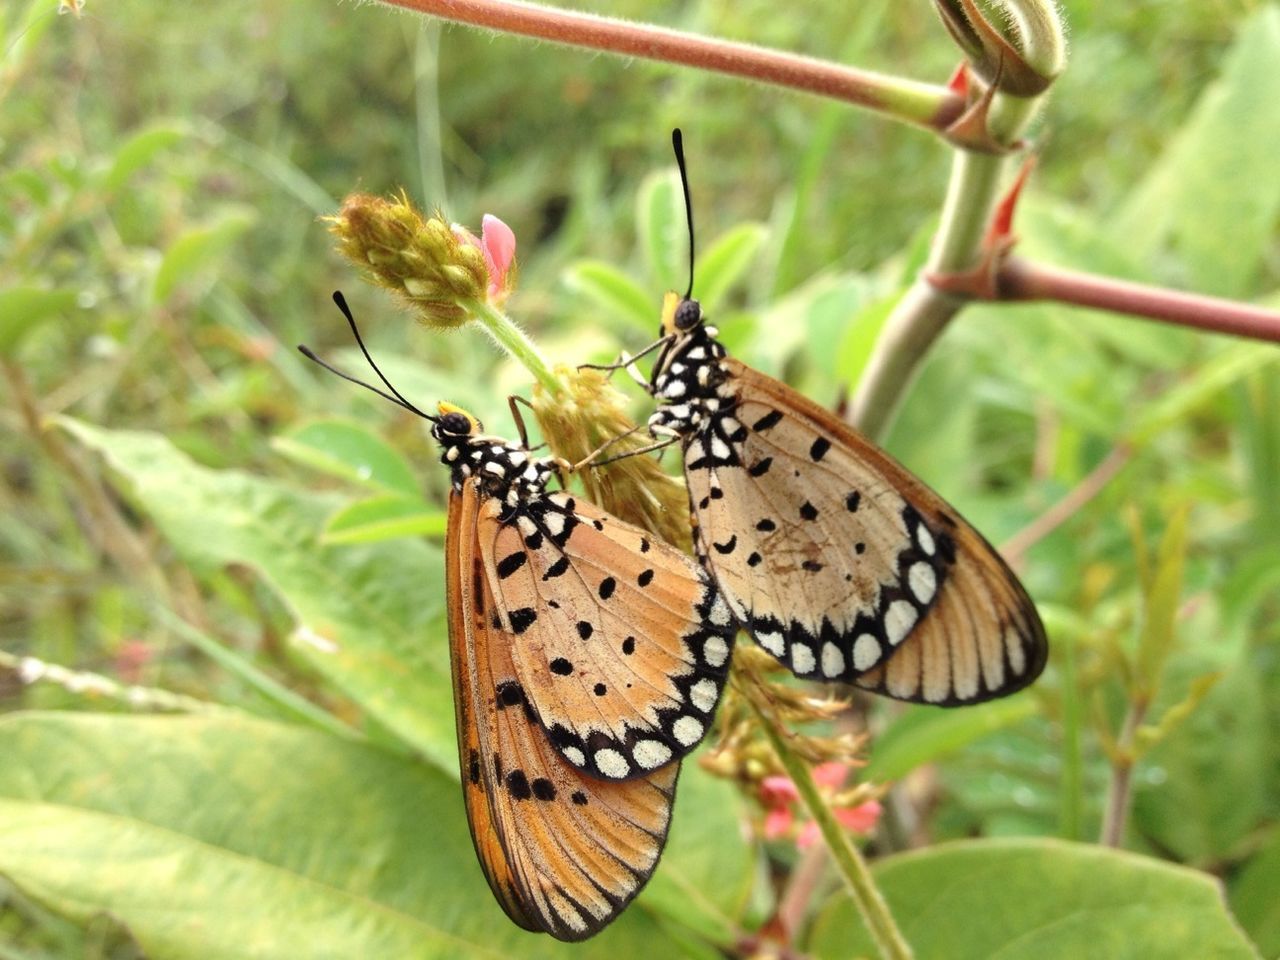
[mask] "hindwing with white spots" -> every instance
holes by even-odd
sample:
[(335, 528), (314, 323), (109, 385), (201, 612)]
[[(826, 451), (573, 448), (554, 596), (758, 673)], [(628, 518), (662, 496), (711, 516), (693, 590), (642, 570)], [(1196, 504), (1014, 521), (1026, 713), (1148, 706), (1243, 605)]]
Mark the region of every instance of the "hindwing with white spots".
[(666, 543), (562, 491), (527, 499), (512, 511), (494, 500), (481, 505), (478, 523), (484, 566), (496, 599), (493, 621), (512, 633), (512, 657), (520, 685), (505, 694), (531, 703), (555, 748), (575, 767), (611, 781), (639, 776), (687, 755), (707, 733), (728, 672), (735, 621), (704, 570)]
[(851, 682), (904, 700), (957, 706), (1011, 693), (1032, 681), (1044, 666), (1048, 646), (1034, 606), (994, 549), (932, 491), (873, 444), (787, 386), (728, 358), (718, 361), (725, 380), (719, 389), (716, 411), (685, 437), (686, 473), (700, 559), (708, 566), (735, 615), (762, 646), (800, 677)]
[(480, 516), (487, 504), (476, 482), (467, 482), (450, 496), (446, 565), (450, 644), (462, 781), (474, 845), (492, 891), (511, 919), (526, 929), (546, 932), (561, 940), (576, 941), (591, 936), (613, 920), (644, 885), (655, 868), (666, 839), (679, 765), (674, 763), (623, 783), (588, 777), (566, 762), (547, 740), (534, 707), (517, 693), (521, 683), (511, 655), (521, 638), (493, 624), (492, 612), (497, 606), (477, 538)]

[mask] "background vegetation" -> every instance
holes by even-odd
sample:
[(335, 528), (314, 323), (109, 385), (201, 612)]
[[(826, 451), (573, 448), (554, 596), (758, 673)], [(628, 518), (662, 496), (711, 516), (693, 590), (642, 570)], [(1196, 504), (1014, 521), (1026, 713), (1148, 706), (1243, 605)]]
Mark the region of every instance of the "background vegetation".
[[(703, 252), (702, 297), (736, 354), (831, 404), (856, 380), (887, 306), (921, 261), (946, 181), (947, 151), (929, 135), (810, 98), (716, 77), (440, 27), (375, 6), (233, 2), (179, 8), (127, 0), (57, 17), (53, 0), (33, 0), (0, 10), (0, 349), (5, 377), (0, 471), (0, 957), (567, 956), (569, 948), (519, 933), (500, 916), (474, 863), (455, 780), (440, 554), (444, 479), (417, 421), (306, 366), (294, 343), (349, 360), (330, 290), (344, 288), (394, 383), (419, 404), (448, 396), (505, 431), (504, 396), (529, 384), (474, 331), (426, 334), (333, 255), (322, 223), (346, 191), (400, 188), (471, 226), (493, 211), (516, 229), (523, 272), (511, 309), (553, 358), (573, 364), (648, 342), (661, 290), (684, 283), (667, 136), (685, 128)], [(1052, 633), (1053, 662), (1031, 692), (958, 714), (868, 702), (870, 778), (900, 781), (868, 846), (891, 904), (919, 956), (1273, 956), (1280, 952), (1280, 384), (1277, 348), (1042, 304), (967, 310), (934, 351), (885, 445), (1012, 553)], [(1056, 263), (1279, 305), (1280, 7), (1260, 2), (1101, 4), (1070, 0), (1071, 62), (1036, 133), (1042, 156), (1017, 222), (1024, 249)], [(754, 800), (688, 763), (664, 866), (633, 910), (577, 956), (718, 955), (769, 917), (795, 851), (739, 829), (761, 817)], [(927, 3), (626, 2), (595, 9), (927, 78), (945, 78), (957, 55)], [(835, 883), (819, 883), (798, 947), (819, 957), (856, 956), (864, 933)], [(1094, 846), (1106, 798), (1136, 759), (1126, 858)], [(1081, 485), (1095, 494), (1051, 531), (1026, 528)]]

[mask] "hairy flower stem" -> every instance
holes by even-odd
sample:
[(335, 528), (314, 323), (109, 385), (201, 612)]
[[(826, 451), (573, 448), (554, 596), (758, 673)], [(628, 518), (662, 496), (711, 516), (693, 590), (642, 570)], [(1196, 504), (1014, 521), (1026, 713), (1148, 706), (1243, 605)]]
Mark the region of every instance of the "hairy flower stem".
[(565, 388), (534, 343), (520, 327), (504, 313), (486, 302), (480, 301), (468, 301), (465, 308), (498, 346), (523, 365), (552, 396), (562, 394)]
[(819, 791), (808, 763), (790, 745), (791, 734), (781, 725), (767, 703), (761, 702), (764, 686), (754, 683), (743, 684), (742, 688), (775, 754), (795, 786), (806, 809), (818, 826), (833, 862), (844, 880), (857, 910), (876, 944), (883, 960), (910, 960), (913, 956), (870, 872), (867, 864)]

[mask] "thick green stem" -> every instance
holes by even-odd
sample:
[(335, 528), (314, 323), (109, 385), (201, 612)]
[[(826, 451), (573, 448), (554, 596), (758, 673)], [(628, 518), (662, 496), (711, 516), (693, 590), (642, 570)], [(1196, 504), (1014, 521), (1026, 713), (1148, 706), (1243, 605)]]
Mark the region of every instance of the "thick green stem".
[(774, 751), (789, 777), (795, 785), (807, 810), (819, 827), (834, 864), (846, 883), (855, 905), (885, 960), (911, 960), (913, 955), (875, 882), (865, 861), (821, 794), (806, 761), (795, 752), (788, 743), (788, 733), (777, 725), (774, 717), (750, 696), (750, 702)]
[[(924, 274), (916, 281), (891, 312), (850, 403), (850, 421), (872, 438), (883, 437), (925, 355), (950, 320), (967, 303), (967, 298), (941, 291), (928, 282), (924, 276), (961, 273), (978, 265), (983, 253), (983, 241), (994, 210), (1007, 160), (1004, 156), (961, 150), (955, 152), (943, 213)], [(1033, 103), (1022, 98), (998, 97), (991, 113), (991, 125), (1011, 137), (1030, 115)]]
[(564, 385), (552, 371), (547, 361), (541, 354), (532, 340), (504, 313), (486, 302), (480, 301), (470, 301), (465, 304), (467, 310), (480, 324), (488, 335), (504, 350), (523, 365), (553, 397), (564, 392)]

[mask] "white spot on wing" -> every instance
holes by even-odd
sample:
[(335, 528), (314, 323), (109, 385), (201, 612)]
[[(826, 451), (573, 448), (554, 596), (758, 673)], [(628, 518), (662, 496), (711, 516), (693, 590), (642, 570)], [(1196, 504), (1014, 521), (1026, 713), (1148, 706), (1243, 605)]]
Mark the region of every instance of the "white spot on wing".
[(672, 725), (672, 733), (675, 738), (682, 746), (689, 747), (696, 743), (703, 735), (706, 727), (693, 716), (683, 715)]
[(673, 399), (681, 397), (686, 393), (687, 387), (684, 381), (679, 379), (672, 379), (663, 389), (661, 393), (663, 397)]
[(530, 536), (537, 532), (537, 526), (529, 517), (522, 515), (517, 518), (517, 526), (520, 532), (524, 536)]
[(917, 609), (907, 600), (895, 600), (890, 605), (884, 616), (884, 624), (886, 637), (891, 645), (895, 646), (902, 642), (915, 624), (917, 617)]
[(822, 651), (821, 664), (823, 674), (828, 677), (836, 677), (842, 675), (845, 669), (846, 661), (844, 654), (834, 643), (829, 641), (824, 644)]
[(807, 645), (800, 643), (793, 643), (791, 651), (792, 665), (795, 673), (799, 675), (807, 674), (813, 671), (816, 665), (815, 657), (812, 649)]
[(586, 765), (586, 758), (583, 752), (579, 748), (572, 746), (567, 746), (562, 749), (563, 756), (572, 764), (581, 767)]
[(548, 511), (544, 516), (544, 522), (549, 532), (554, 536), (558, 536), (563, 532), (566, 520), (564, 515), (553, 511)]
[(881, 656), (881, 647), (878, 641), (873, 635), (864, 633), (857, 637), (852, 650), (855, 669), (861, 672), (867, 671), (876, 665)]
[(654, 740), (641, 740), (636, 743), (632, 751), (637, 764), (644, 769), (653, 769), (671, 760), (673, 755), (671, 749), (664, 743)]
[(766, 632), (757, 635), (756, 640), (764, 649), (778, 657), (784, 656), (785, 648), (785, 641), (783, 635), (777, 632)]
[(908, 582), (912, 593), (921, 604), (926, 604), (933, 598), (937, 585), (935, 572), (931, 566), (924, 562), (916, 562), (910, 569), (908, 575)]
[(508, 461), (514, 466), (518, 466), (526, 461), (527, 455), (524, 451), (516, 450), (508, 451)]
[[(606, 776), (617, 779), (626, 777), (631, 767), (621, 753), (610, 748), (605, 748), (596, 752), (594, 756), (595, 766)], [(641, 745), (637, 744), (637, 754)]]
[(715, 682), (709, 679), (702, 679), (691, 686), (690, 697), (694, 707), (703, 713), (709, 713), (715, 705), (718, 697), (718, 690)]
[(731, 622), (731, 613), (729, 608), (723, 597), (717, 595), (709, 615), (710, 622), (716, 626), (723, 627), (728, 626)]
[(729, 648), (725, 640), (719, 637), (710, 637), (703, 643), (703, 659), (709, 666), (719, 667), (724, 664), (728, 656)]
[(916, 526), (916, 541), (920, 549), (927, 555), (932, 556), (936, 549), (936, 545), (933, 536), (923, 522), (919, 522)]
[(727, 444), (718, 436), (712, 434), (710, 448), (712, 455), (718, 459), (727, 459), (731, 452)]

